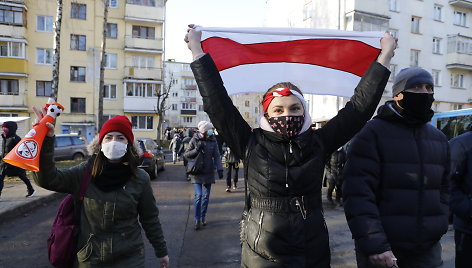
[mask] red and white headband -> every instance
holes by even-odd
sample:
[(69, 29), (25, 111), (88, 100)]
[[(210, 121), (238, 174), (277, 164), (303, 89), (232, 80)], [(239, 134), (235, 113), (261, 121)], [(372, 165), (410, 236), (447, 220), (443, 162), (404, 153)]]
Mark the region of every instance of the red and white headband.
[(280, 97), (294, 95), (302, 102), (302, 104), (305, 102), (303, 97), (301, 94), (294, 90), (290, 90), (289, 88), (278, 88), (273, 91), (267, 94), (262, 102), (263, 109), (263, 113), (265, 114), (270, 104), (275, 97)]

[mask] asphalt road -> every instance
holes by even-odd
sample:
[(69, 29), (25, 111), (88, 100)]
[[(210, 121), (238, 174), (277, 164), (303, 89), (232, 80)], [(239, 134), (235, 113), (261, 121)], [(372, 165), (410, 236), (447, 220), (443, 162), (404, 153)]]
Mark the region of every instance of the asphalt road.
[[(207, 217), (208, 225), (201, 231), (193, 231), (193, 192), (191, 184), (185, 180), (181, 163), (175, 164), (167, 163), (166, 168), (152, 184), (160, 212), (160, 217), (168, 247), (171, 267), (231, 268), (240, 266), (239, 227), (240, 214), (243, 207), (244, 188), (240, 188), (230, 193), (225, 193), (225, 183), (222, 179), (212, 186), (209, 209)], [(32, 212), (21, 217), (0, 225), (0, 268), (23, 267), (27, 268), (42, 267), (50, 267), (47, 258), (46, 240), (60, 200), (56, 200), (37, 209)], [(325, 206), (325, 216), (330, 235), (330, 243), (332, 254), (332, 268), (347, 268), (356, 267), (354, 252), (354, 245), (341, 207)], [(443, 250), (444, 268), (452, 268), (454, 251), (453, 233), (451, 229), (442, 239)], [(157, 267), (157, 260), (151, 247), (146, 240), (146, 267)]]

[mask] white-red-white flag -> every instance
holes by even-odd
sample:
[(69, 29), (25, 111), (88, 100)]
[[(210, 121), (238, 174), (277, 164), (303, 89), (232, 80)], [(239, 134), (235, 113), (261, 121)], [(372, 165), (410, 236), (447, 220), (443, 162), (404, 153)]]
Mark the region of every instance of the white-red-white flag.
[(262, 93), (278, 82), (291, 82), (298, 86), (304, 93), (323, 94), (347, 97), (352, 96), (354, 88), (371, 63), (376, 59), (380, 51), (380, 39), (384, 33), (380, 32), (363, 32), (292, 28), (214, 28), (196, 27), (202, 31), (202, 46), (204, 51), (212, 56), (221, 75), (229, 94), (252, 92)]

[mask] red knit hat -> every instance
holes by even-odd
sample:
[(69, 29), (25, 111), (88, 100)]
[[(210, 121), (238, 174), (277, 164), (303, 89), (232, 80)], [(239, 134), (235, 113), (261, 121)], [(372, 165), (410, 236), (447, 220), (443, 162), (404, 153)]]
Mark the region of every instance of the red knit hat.
[(106, 121), (103, 125), (100, 131), (99, 136), (99, 143), (101, 143), (105, 135), (110, 132), (115, 131), (122, 133), (128, 140), (129, 144), (133, 144), (134, 140), (134, 136), (132, 130), (132, 125), (129, 119), (125, 116), (119, 115), (117, 115), (112, 118)]

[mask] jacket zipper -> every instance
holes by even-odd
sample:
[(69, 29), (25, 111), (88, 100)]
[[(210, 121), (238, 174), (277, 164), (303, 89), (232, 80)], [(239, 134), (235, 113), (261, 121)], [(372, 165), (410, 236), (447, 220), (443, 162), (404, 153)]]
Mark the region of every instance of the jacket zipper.
[(289, 144), (289, 151), (291, 155), (293, 153), (292, 146), (292, 142), (290, 139)]
[(262, 231), (262, 225), (264, 213), (262, 210), (261, 213), (259, 217), (259, 222), (258, 220), (259, 228), (258, 233), (255, 240), (254, 245), (254, 249), (257, 249), (257, 247)]
[[(285, 186), (288, 190), (289, 187), (288, 182), (288, 172), (287, 159), (286, 155), (285, 146), (283, 146), (283, 151), (285, 166)], [(290, 149), (291, 151), (291, 146)]]
[(423, 160), (421, 146), (419, 142), (418, 134), (418, 130), (416, 127), (414, 130), (414, 134), (416, 145), (418, 152), (420, 168), (419, 176), (420, 182), (420, 190), (418, 204), (418, 220), (417, 220), (419, 236), (420, 241), (422, 240), (422, 236), (423, 234), (421, 226), (421, 219), (422, 217), (421, 210), (423, 202), (424, 188), (424, 173)]

